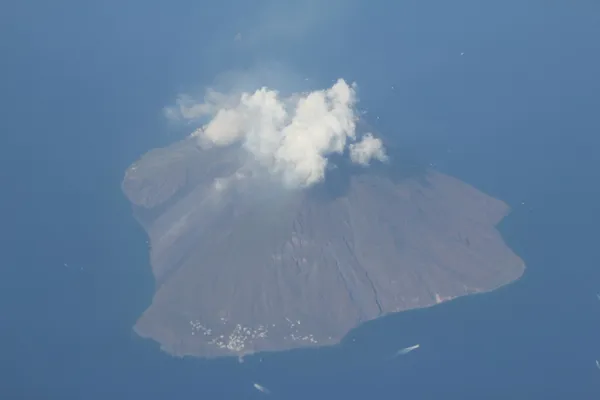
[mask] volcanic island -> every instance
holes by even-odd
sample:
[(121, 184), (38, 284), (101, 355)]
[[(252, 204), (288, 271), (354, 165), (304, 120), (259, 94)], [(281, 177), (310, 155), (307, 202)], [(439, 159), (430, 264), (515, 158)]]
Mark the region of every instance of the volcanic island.
[(511, 211), (506, 204), (457, 179), (426, 167), (401, 167), (400, 173), (385, 165), (374, 169), (363, 169), (346, 166), (328, 169), (328, 175), (322, 183), (305, 190), (278, 189), (273, 183), (256, 177), (237, 151), (228, 147), (204, 150), (191, 137), (164, 148), (151, 150), (127, 169), (121, 188), (133, 206), (134, 216), (149, 235), (151, 268), (157, 286), (152, 302), (135, 324), (134, 330), (139, 336), (157, 341), (163, 350), (173, 355), (212, 358), (338, 344), (349, 331), (363, 323), (393, 313), (432, 306), (462, 296), (490, 291), (521, 278), (526, 265), (505, 243), (495, 226)]

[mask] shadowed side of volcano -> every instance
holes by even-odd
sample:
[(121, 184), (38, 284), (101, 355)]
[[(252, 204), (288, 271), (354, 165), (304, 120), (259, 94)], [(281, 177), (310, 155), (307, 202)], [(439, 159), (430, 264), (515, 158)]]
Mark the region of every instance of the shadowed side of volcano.
[(309, 188), (311, 195), (326, 201), (332, 200), (338, 197), (342, 197), (346, 196), (350, 188), (350, 183), (353, 179), (364, 175), (386, 179), (398, 184), (408, 180), (420, 180), (423, 184), (427, 184), (426, 178), (428, 171), (428, 166), (417, 158), (408, 150), (403, 148), (388, 146), (386, 150), (388, 158), (386, 162), (374, 162), (367, 166), (358, 165), (350, 160), (347, 153), (330, 155), (329, 162), (324, 181), (318, 183)]
[(287, 190), (262, 174), (236, 149), (202, 150), (190, 139), (166, 148), (152, 151), (127, 170), (122, 189), (135, 206), (137, 218), (149, 234), (151, 245), (151, 262), (157, 288), (152, 304), (139, 319), (135, 328), (139, 335), (157, 340), (171, 354), (213, 357), (338, 343), (347, 332), (362, 323), (389, 313), (429, 306), (466, 294), (489, 291), (520, 278), (525, 264), (505, 244), (495, 226), (509, 211), (505, 204), (454, 178), (438, 173), (399, 153), (390, 151), (388, 163), (374, 165), (367, 169), (345, 162), (343, 157), (331, 160), (325, 181), (305, 190)]

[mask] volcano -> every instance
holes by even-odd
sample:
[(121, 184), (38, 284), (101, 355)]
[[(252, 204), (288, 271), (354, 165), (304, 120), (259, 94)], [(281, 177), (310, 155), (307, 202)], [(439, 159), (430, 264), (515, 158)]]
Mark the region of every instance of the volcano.
[(149, 236), (151, 268), (156, 282), (156, 290), (151, 304), (133, 327), (140, 336), (153, 339), (170, 354), (205, 357), (238, 356), (264, 351), (275, 351), (337, 344), (350, 330), (367, 321), (392, 313), (431, 306), (462, 296), (490, 291), (518, 279), (524, 272), (525, 264), (504, 242), (495, 226), (510, 212), (507, 205), (452, 177), (422, 166), (392, 159), (376, 168), (363, 169), (340, 162), (331, 164), (324, 181), (308, 189), (288, 190), (259, 174), (239, 150), (231, 147), (202, 149), (195, 140), (188, 138), (165, 148), (150, 151), (127, 170), (121, 187), (133, 206), (134, 214)]

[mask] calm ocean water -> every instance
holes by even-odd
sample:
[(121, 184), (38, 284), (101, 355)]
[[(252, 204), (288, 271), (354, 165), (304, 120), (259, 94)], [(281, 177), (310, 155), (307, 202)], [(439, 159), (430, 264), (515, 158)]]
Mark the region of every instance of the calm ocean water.
[[(141, 17), (134, 7), (107, 5), (111, 12), (71, 4), (69, 19), (52, 7), (29, 14), (17, 6), (10, 10), (14, 18), (5, 25), (12, 36), (1, 35), (8, 57), (0, 72), (9, 77), (3, 90), (1, 165), (3, 172), (0, 303), (0, 399), (166, 399), (195, 398), (240, 399), (265, 397), (251, 386), (256, 381), (272, 390), (271, 398), (292, 399), (434, 398), (467, 399), (600, 399), (600, 372), (594, 364), (600, 356), (600, 262), (597, 225), (600, 220), (598, 106), (600, 60), (594, 42), (600, 35), (599, 8), (588, 1), (568, 6), (533, 4), (525, 11), (514, 2), (490, 9), (465, 1), (452, 7), (437, 4), (437, 13), (404, 4), (377, 26), (373, 21), (383, 16), (376, 6), (362, 11), (372, 35), (354, 28), (310, 50), (315, 58), (323, 57), (333, 42), (341, 55), (325, 64), (306, 60), (307, 49), (281, 51), (279, 56), (324, 84), (340, 75), (357, 80), (372, 123), (441, 169), (512, 205), (514, 211), (500, 226), (507, 243), (528, 263), (523, 279), (492, 293), (462, 298), (433, 308), (404, 313), (369, 323), (355, 330), (339, 347), (254, 356), (241, 365), (235, 359), (212, 361), (170, 358), (153, 343), (136, 338), (130, 328), (151, 300), (153, 288), (144, 233), (134, 220), (119, 187), (125, 168), (148, 149), (174, 141), (160, 115), (160, 108), (193, 79), (209, 79), (222, 67), (190, 54), (193, 16), (187, 3), (179, 10), (154, 5)], [(386, 360), (397, 349), (420, 342), (421, 349), (394, 361)], [(184, 30), (177, 45), (170, 41), (179, 30)], [(27, 17), (31, 24), (27, 30), (17, 22)]]

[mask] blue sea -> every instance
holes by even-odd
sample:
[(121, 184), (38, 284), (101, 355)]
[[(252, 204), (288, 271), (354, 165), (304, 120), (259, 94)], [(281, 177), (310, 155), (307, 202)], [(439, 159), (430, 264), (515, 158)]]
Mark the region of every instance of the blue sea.
[[(600, 46), (600, 3), (591, 1), (382, 1), (289, 2), (289, 8), (270, 1), (108, 1), (102, 2), (28, 0), (0, 5), (0, 165), (1, 169), (0, 224), (0, 399), (253, 399), (267, 396), (251, 387), (255, 381), (269, 388), (275, 399), (600, 399), (600, 311), (600, 165)], [(308, 78), (313, 88), (323, 88), (339, 77), (358, 82), (360, 98), (371, 124), (425, 161), (508, 203), (514, 210), (499, 226), (506, 241), (528, 264), (523, 279), (491, 293), (465, 297), (431, 308), (403, 313), (374, 321), (355, 330), (337, 347), (252, 356), (242, 364), (235, 359), (208, 360), (171, 358), (151, 342), (139, 339), (130, 329), (151, 300), (154, 286), (149, 266), (145, 233), (134, 220), (119, 185), (126, 168), (147, 150), (176, 141), (184, 132), (167, 124), (161, 111), (183, 91), (198, 93), (223, 71), (251, 69), (262, 63), (279, 63)], [(388, 360), (397, 349), (419, 343), (422, 347), (406, 356)]]

